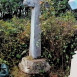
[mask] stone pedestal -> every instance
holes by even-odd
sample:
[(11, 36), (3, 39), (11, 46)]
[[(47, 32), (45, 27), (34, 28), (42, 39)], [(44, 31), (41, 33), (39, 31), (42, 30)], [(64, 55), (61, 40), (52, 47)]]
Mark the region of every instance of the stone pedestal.
[(48, 63), (48, 61), (47, 63), (45, 59), (34, 59), (30, 60), (25, 57), (23, 58), (22, 59), (21, 63), (19, 63), (19, 66), (20, 70), (24, 72), (24, 73), (31, 74), (38, 74), (43, 73), (49, 71), (51, 67), (50, 66)]

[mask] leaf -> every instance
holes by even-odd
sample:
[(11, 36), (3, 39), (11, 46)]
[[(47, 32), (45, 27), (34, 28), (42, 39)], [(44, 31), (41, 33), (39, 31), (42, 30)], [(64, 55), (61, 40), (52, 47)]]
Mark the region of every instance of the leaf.
[(22, 57), (20, 56), (22, 55), (18, 54), (15, 56), (19, 59)]

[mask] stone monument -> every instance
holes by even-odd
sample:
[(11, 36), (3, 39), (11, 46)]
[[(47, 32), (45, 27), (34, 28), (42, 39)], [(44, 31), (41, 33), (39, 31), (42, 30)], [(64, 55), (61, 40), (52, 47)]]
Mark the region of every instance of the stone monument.
[(31, 30), (30, 41), (29, 56), (33, 58), (31, 59), (26, 57), (22, 58), (21, 64), (20, 62), (19, 65), (20, 70), (24, 72), (24, 73), (33, 74), (39, 74), (41, 72), (46, 72), (50, 70), (50, 66), (46, 60), (44, 59), (37, 59), (41, 57), (41, 33), (40, 22), (39, 18), (40, 14), (40, 1), (43, 1), (41, 0), (24, 0), (23, 2), (24, 6), (26, 6), (30, 7), (32, 12), (31, 19)]

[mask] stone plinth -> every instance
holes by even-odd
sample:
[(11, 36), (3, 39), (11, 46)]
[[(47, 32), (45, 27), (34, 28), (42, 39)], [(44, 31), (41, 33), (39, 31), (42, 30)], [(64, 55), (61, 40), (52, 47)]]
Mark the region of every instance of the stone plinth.
[(38, 59), (30, 60), (25, 57), (23, 58), (22, 59), (21, 63), (19, 63), (19, 66), (20, 70), (24, 72), (25, 73), (32, 74), (36, 74), (43, 73), (49, 71), (51, 67), (50, 66), (48, 63), (48, 61), (47, 63), (45, 59)]

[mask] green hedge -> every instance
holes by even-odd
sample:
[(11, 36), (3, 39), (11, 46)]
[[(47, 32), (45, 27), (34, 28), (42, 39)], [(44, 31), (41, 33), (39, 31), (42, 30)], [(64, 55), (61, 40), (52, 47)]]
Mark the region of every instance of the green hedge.
[[(42, 38), (42, 56), (40, 57), (46, 58), (50, 64), (52, 66), (56, 69), (60, 69), (60, 68), (64, 70), (67, 68), (69, 68), (70, 63), (71, 59), (71, 57), (74, 53), (75, 48), (77, 45), (77, 36), (74, 36), (74, 32), (77, 27), (75, 25), (75, 21), (76, 21), (73, 16), (71, 12), (68, 11), (68, 12), (63, 15), (64, 16), (58, 17), (53, 16), (49, 13), (48, 12), (43, 14), (43, 16), (42, 14), (40, 18), (41, 20), (41, 25), (40, 23), (42, 30), (41, 36)], [(22, 57), (27, 56), (29, 51), (29, 47), (30, 33), (30, 20), (26, 19), (21, 19), (14, 17), (14, 18), (8, 21), (6, 21), (0, 20), (0, 63), (5, 62), (3, 63), (7, 63), (9, 66), (13, 66), (19, 63), (20, 60), (21, 62)], [(49, 18), (48, 19), (45, 17), (49, 16)]]
[[(77, 36), (74, 35), (74, 31), (77, 29), (76, 22), (76, 21), (72, 13), (70, 12), (72, 11), (68, 11), (64, 14), (58, 17), (55, 16), (55, 12), (54, 7), (51, 6), (50, 8), (46, 9), (45, 9), (43, 5), (42, 8), (42, 15), (40, 17), (41, 22), (40, 25), (42, 29), (42, 34), (41, 32), (42, 41), (41, 39), (42, 45), (42, 56), (40, 57), (44, 58), (48, 59), (47, 60), (54, 69), (60, 69), (65, 70), (67, 69), (68, 71), (70, 64), (70, 60), (71, 62), (72, 55), (74, 55), (74, 51), (77, 45)], [(29, 48), (30, 32), (30, 20), (26, 18), (25, 19), (21, 19), (14, 17), (13, 19), (6, 21), (0, 20), (0, 63), (5, 63), (9, 65), (9, 66), (13, 66), (19, 63), (20, 60), (21, 62), (22, 57), (27, 56), (29, 52)], [(53, 5), (53, 1), (52, 3), (49, 4), (52, 5)]]
[(41, 18), (42, 22), (41, 21), (42, 29), (42, 53), (43, 51), (42, 55), (46, 58), (47, 58), (47, 59), (51, 65), (52, 66), (56, 69), (60, 69), (64, 70), (68, 69), (67, 70), (69, 69), (72, 56), (73, 55), (75, 54), (74, 51), (77, 45), (77, 36), (74, 35), (74, 31), (77, 30), (77, 26), (75, 26), (76, 21), (73, 15), (70, 11), (67, 12), (63, 15), (60, 17), (51, 16), (49, 15), (51, 14), (47, 13), (44, 15), (49, 16), (49, 17), (47, 20), (43, 14)]
[[(23, 55), (24, 57), (23, 53), (21, 56), (21, 54), (25, 49), (25, 52), (27, 52), (28, 51), (29, 43), (30, 27), (30, 21), (27, 19), (19, 19), (15, 17), (9, 21), (6, 21), (0, 20), (0, 63), (3, 62), (5, 62), (11, 66), (12, 66), (18, 63), (22, 56)], [(25, 53), (25, 54), (29, 54), (27, 53)]]

